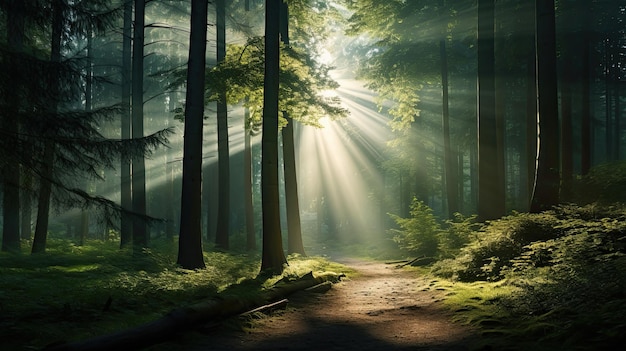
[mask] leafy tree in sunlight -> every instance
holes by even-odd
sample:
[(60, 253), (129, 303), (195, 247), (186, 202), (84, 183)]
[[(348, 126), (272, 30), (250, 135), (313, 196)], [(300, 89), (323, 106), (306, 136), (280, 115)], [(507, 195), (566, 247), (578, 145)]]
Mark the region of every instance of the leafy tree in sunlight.
[[(442, 144), (444, 162), (442, 182), (446, 185), (447, 204), (449, 217), (459, 210), (458, 156), (454, 151), (461, 142), (451, 130), (450, 115), (448, 106), (449, 46), (458, 51), (467, 34), (456, 30), (459, 21), (457, 13), (472, 5), (464, 1), (441, 1), (435, 6), (429, 1), (391, 1), (368, 0), (364, 1), (347, 1), (348, 7), (354, 11), (349, 20), (348, 35), (367, 35), (369, 48), (358, 68), (358, 78), (365, 80), (368, 87), (378, 93), (378, 105), (392, 116), (391, 127), (400, 137), (392, 144), (396, 147), (412, 144), (413, 152), (405, 162), (417, 162), (411, 167), (413, 180), (408, 180), (402, 184), (411, 188), (410, 183), (414, 183), (413, 189), (403, 193), (407, 194), (407, 199), (402, 202), (407, 211), (411, 196), (415, 195), (425, 201), (430, 195), (427, 184), (439, 178), (427, 162), (433, 162), (431, 149), (437, 149), (437, 144)], [(435, 126), (435, 122), (427, 121), (421, 110), (423, 97), (435, 90), (440, 88), (441, 96), (440, 125)], [(464, 65), (453, 65), (457, 71)], [(461, 125), (453, 127), (461, 130)], [(434, 138), (430, 135), (442, 135)]]

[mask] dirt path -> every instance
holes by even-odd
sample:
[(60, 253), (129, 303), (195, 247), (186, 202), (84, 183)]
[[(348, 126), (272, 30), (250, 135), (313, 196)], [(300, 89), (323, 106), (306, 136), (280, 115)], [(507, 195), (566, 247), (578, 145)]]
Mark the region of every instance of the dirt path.
[(426, 289), (429, 282), (411, 273), (380, 263), (350, 260), (342, 262), (358, 271), (359, 275), (337, 284), (325, 294), (297, 294), (290, 298), (289, 308), (257, 322), (252, 330), (247, 332), (221, 329), (204, 337), (186, 341), (178, 346), (185, 350), (469, 350), (465, 345), (471, 334), (469, 330), (451, 322), (449, 313), (445, 312), (439, 304), (440, 293)]

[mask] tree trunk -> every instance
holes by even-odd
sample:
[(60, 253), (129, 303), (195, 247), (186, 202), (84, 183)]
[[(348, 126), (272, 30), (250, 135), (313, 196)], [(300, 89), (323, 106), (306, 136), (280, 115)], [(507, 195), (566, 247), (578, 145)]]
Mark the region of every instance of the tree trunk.
[(560, 176), (558, 108), (557, 93), (556, 53), (555, 16), (554, 0), (536, 0), (536, 24), (537, 28), (536, 35), (537, 73), (537, 93), (539, 133), (539, 147), (534, 191), (531, 206), (531, 212), (538, 212), (549, 209), (559, 203), (559, 190)]
[(537, 105), (536, 66), (534, 42), (532, 48), (532, 55), (529, 55), (526, 79), (527, 86), (526, 97), (526, 125), (525, 142), (526, 148), (525, 152), (526, 156), (526, 170), (525, 179), (527, 191), (526, 196), (526, 207), (529, 208), (531, 203), (535, 180), (537, 156), (537, 137), (538, 133), (537, 116)]
[[(302, 239), (298, 192), (295, 151), (294, 128), (294, 121), (288, 113), (283, 112), (283, 116), (287, 119), (288, 123), (282, 130), (284, 172), (287, 222), (288, 238), (288, 252), (306, 255)], [(290, 46), (289, 35), (289, 11), (287, 3), (283, 1), (281, 3), (280, 25), (281, 37), (282, 41), (286, 46)]]
[(46, 249), (47, 233), (48, 227), (51, 192), (52, 185), (51, 178), (53, 175), (53, 167), (55, 147), (54, 142), (50, 140), (45, 142), (43, 163), (41, 172), (38, 201), (38, 207), (36, 223), (31, 253), (44, 253)]
[[(593, 125), (591, 124), (592, 116), (590, 101), (591, 81), (590, 77), (592, 72), (590, 61), (591, 39), (588, 16), (584, 15), (583, 31), (581, 36), (583, 41), (582, 64), (581, 72), (582, 80), (581, 102), (582, 104), (581, 137), (581, 175), (587, 175), (591, 167), (591, 138)], [(586, 11), (591, 4), (591, 1), (585, 1), (586, 5), (580, 11)]]
[(253, 193), (253, 173), (252, 160), (251, 137), (252, 129), (249, 122), (250, 118), (250, 110), (246, 107), (244, 113), (244, 118), (246, 126), (244, 133), (244, 195), (245, 209), (246, 231), (246, 248), (248, 251), (252, 251), (256, 250), (256, 236), (254, 218)]
[[(52, 138), (47, 138), (44, 143), (44, 153), (41, 172), (38, 202), (38, 208), (36, 225), (31, 253), (45, 253), (49, 218), (50, 201), (52, 186), (53, 169), (55, 149), (55, 144)], [(56, 0), (53, 4), (51, 46), (51, 62), (54, 64), (59, 64), (61, 60), (61, 49), (63, 25), (62, 1)], [(51, 75), (50, 85), (54, 91), (50, 94), (54, 99), (58, 99), (59, 81), (58, 71), (54, 71)], [(58, 100), (53, 100), (51, 108), (53, 113), (57, 113), (58, 104)]]
[(186, 269), (196, 269), (205, 267), (202, 250), (201, 210), (202, 200), (202, 150), (205, 78), (207, 23), (208, 6), (205, 0), (192, 0), (191, 27), (186, 96), (184, 136), (183, 175), (181, 206), (181, 216), (179, 240), (179, 249), (177, 263)]
[(266, 0), (265, 50), (265, 64), (262, 151), (262, 205), (263, 227), (263, 241), (261, 271), (279, 273), (283, 271), (286, 261), (283, 250), (280, 222), (279, 195), (278, 170), (278, 122), (279, 74), (279, 37), (280, 7), (282, 0)]
[[(122, 86), (121, 97), (122, 101), (121, 128), (121, 139), (126, 140), (131, 138), (131, 112), (132, 60), (132, 46), (131, 42), (132, 34), (132, 20), (133, 2), (130, 0), (125, 0), (123, 16), (124, 20), (122, 38)], [(131, 176), (131, 160), (127, 158), (122, 158), (120, 164), (120, 176), (121, 180), (120, 191), (120, 203), (122, 208), (126, 211), (132, 211)], [(124, 247), (130, 244), (132, 240), (132, 231), (133, 229), (132, 220), (127, 213), (123, 212), (120, 219), (120, 247)]]
[(501, 187), (502, 183), (499, 179), (497, 146), (498, 147), (496, 118), (495, 111), (495, 73), (494, 62), (495, 58), (494, 37), (494, 0), (478, 0), (478, 7), (478, 139), (478, 216), (481, 221), (498, 218), (504, 214), (504, 191)]
[[(561, 158), (562, 162), (561, 166), (562, 178), (560, 198), (566, 201), (571, 201), (571, 196), (573, 177), (573, 150), (572, 105), (572, 89), (574, 73), (572, 68), (572, 64), (570, 60), (566, 60), (564, 70), (561, 92), (561, 104), (562, 108), (561, 121)], [(568, 38), (569, 43), (574, 42), (570, 35)]]
[[(440, 51), (441, 74), (442, 92), (442, 123), (444, 146), (444, 166), (445, 184), (447, 199), (447, 208), (448, 218), (453, 218), (454, 214), (459, 211), (459, 183), (457, 177), (457, 157), (455, 152), (451, 145), (450, 135), (449, 114), (449, 99), (448, 76), (448, 64), (446, 44), (446, 38), (447, 20), (442, 34), (442, 38), (439, 43)], [(440, 0), (440, 5), (442, 9), (445, 5), (444, 0)]]
[[(19, 165), (15, 163), (12, 167), (5, 166), (2, 170), (3, 199), (2, 251), (15, 252), (20, 252), (20, 193), (19, 189), (20, 179)], [(19, 73), (20, 65), (16, 56), (22, 51), (24, 31), (24, 3), (20, 0), (13, 0), (11, 4), (12, 9), (9, 13), (6, 21), (7, 37), (9, 49), (15, 52), (9, 56), (9, 65), (8, 72), (11, 85), (21, 82)], [(20, 104), (19, 89), (7, 89), (5, 93), (6, 101), (10, 110), (3, 114), (0, 122), (2, 128), (8, 137), (4, 136), (2, 142), (17, 145), (20, 124), (19, 115)], [(7, 145), (2, 149), (10, 150), (12, 145)], [(30, 236), (30, 229), (27, 234)]]
[[(135, 0), (135, 17), (133, 41), (132, 96), (132, 138), (142, 138), (144, 133), (143, 122), (143, 80), (144, 52), (145, 0)], [(132, 163), (131, 183), (132, 189), (132, 208), (135, 213), (141, 215), (146, 215), (146, 190), (145, 159), (143, 155), (139, 155), (133, 158)], [(133, 254), (141, 254), (148, 245), (149, 240), (146, 220), (136, 216), (133, 221)]]
[[(89, 28), (87, 35), (87, 60), (85, 90), (85, 110), (88, 112), (92, 110), (93, 69), (93, 57), (92, 59), (93, 51), (92, 47), (93, 43), (92, 32)], [(84, 246), (88, 235), (89, 227), (89, 212), (85, 209), (81, 209), (81, 211), (78, 244), (80, 246)], [(88, 179), (84, 182), (86, 189), (88, 186)]]
[[(20, 235), (23, 240), (30, 240), (32, 233), (32, 201), (31, 197), (32, 185), (32, 176), (30, 171), (25, 171), (22, 175), (21, 182), (22, 180), (21, 208), (21, 224)], [(30, 153), (30, 147), (28, 147), (27, 153)]]
[[(225, 91), (220, 91), (217, 105), (218, 154), (219, 186), (218, 195), (219, 201), (217, 221), (217, 228), (215, 240), (216, 248), (227, 250), (229, 249), (230, 213), (230, 162), (228, 133), (227, 106), (226, 95)], [(217, 55), (217, 64), (221, 63), (225, 59), (226, 51), (225, 28), (225, 0), (216, 0), (215, 5), (216, 9)]]

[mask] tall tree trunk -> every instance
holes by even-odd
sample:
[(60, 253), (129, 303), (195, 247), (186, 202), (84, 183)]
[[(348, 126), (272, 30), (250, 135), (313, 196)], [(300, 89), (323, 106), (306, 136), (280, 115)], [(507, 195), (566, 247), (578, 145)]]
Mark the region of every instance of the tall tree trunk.
[(245, 126), (244, 137), (244, 195), (245, 209), (246, 231), (246, 248), (248, 251), (252, 251), (256, 250), (256, 237), (254, 216), (253, 195), (253, 178), (252, 157), (251, 138), (252, 128), (250, 125), (250, 110), (246, 106), (244, 113)]
[(201, 209), (202, 201), (202, 151), (205, 77), (207, 25), (208, 6), (206, 0), (192, 0), (190, 45), (187, 78), (184, 137), (183, 176), (181, 207), (181, 216), (179, 240), (179, 247), (177, 263), (186, 269), (196, 269), (205, 267), (202, 250)]
[(611, 37), (604, 38), (604, 75), (605, 97), (605, 131), (604, 135), (605, 145), (605, 162), (615, 161), (613, 154), (613, 138), (614, 128), (612, 118), (612, 100), (613, 98), (611, 81), (613, 72), (611, 58)]
[[(286, 209), (287, 219), (288, 241), (288, 253), (296, 253), (302, 255), (306, 254), (304, 248), (302, 237), (300, 215), (295, 152), (294, 125), (295, 122), (288, 113), (283, 112), (283, 116), (287, 119), (288, 123), (282, 130), (283, 152), (283, 160), (285, 183)], [(281, 40), (286, 46), (290, 46), (289, 33), (289, 9), (287, 3), (282, 0), (281, 5), (280, 24)]]
[[(142, 138), (144, 133), (143, 122), (143, 82), (144, 52), (145, 0), (135, 0), (135, 17), (133, 41), (132, 84), (132, 138)], [(131, 183), (132, 191), (132, 211), (139, 215), (146, 215), (146, 192), (145, 159), (143, 155), (137, 155), (132, 161)], [(149, 240), (146, 220), (135, 216), (133, 223), (133, 254), (141, 254), (148, 245)]]
[[(173, 159), (171, 150), (167, 150), (165, 163), (166, 181), (166, 195), (168, 199), (174, 199), (174, 185), (175, 179), (173, 162), (175, 162)], [(165, 214), (166, 218), (165, 229), (165, 233), (166, 239), (171, 243), (174, 239), (174, 230), (175, 232), (174, 224), (176, 213), (174, 207), (174, 201), (169, 200), (165, 206)], [(172, 111), (175, 105), (174, 99), (175, 97), (173, 93), (170, 97), (167, 110)], [(170, 120), (168, 120), (167, 127), (170, 127)]]
[[(21, 210), (21, 224), (20, 235), (23, 240), (30, 240), (32, 233), (32, 200), (31, 196), (32, 186), (32, 174), (28, 171), (24, 171), (21, 178), (22, 186), (22, 191), (20, 200)], [(25, 152), (30, 153), (30, 150)]]
[[(571, 61), (566, 59), (563, 75), (561, 94), (561, 104), (562, 108), (561, 119), (561, 170), (562, 174), (561, 193), (560, 198), (566, 201), (571, 201), (573, 176), (573, 151), (572, 104), (572, 87), (573, 83), (572, 78), (574, 74)], [(569, 43), (573, 42), (573, 38), (569, 35), (568, 40)]]
[[(20, 193), (19, 189), (20, 179), (19, 164), (11, 167), (6, 166), (2, 168), (3, 200), (2, 251), (15, 252), (20, 252)], [(17, 55), (22, 51), (24, 32), (24, 3), (20, 0), (13, 0), (10, 5), (13, 9), (9, 13), (6, 23), (9, 49), (14, 51), (9, 57), (9, 73), (12, 84), (18, 84), (20, 80), (19, 72), (20, 66)], [(3, 137), (2, 143), (11, 143), (16, 141), (18, 137), (20, 124), (19, 115), (20, 104), (19, 89), (6, 89), (5, 97), (10, 109), (1, 115), (1, 127), (10, 137)], [(2, 149), (10, 151), (10, 144)], [(30, 229), (28, 233), (30, 238)]]
[[(40, 181), (37, 218), (31, 253), (42, 253), (46, 251), (46, 246), (52, 185), (51, 180), (53, 176), (53, 168), (55, 149), (55, 144), (52, 138), (48, 137), (44, 142), (44, 153), (43, 157)], [(54, 64), (59, 64), (61, 60), (61, 48), (63, 25), (63, 12), (61, 0), (55, 0), (53, 4), (51, 46), (51, 62)], [(51, 75), (50, 85), (54, 91), (51, 94), (54, 100), (51, 107), (52, 113), (58, 113), (59, 72), (55, 70)]]
[(615, 121), (614, 130), (614, 141), (615, 139), (614, 151), (613, 153), (616, 160), (621, 160), (621, 141), (623, 133), (622, 128), (621, 117), (622, 113), (621, 108), (621, 89), (620, 84), (623, 83), (619, 80), (620, 77), (616, 77), (619, 78), (615, 83), (614, 93), (615, 99), (615, 104), (614, 117)]
[(497, 127), (495, 111), (495, 79), (494, 16), (494, 0), (478, 0), (478, 133), (478, 216), (480, 220), (487, 220), (501, 217), (504, 213), (504, 189), (501, 188), (500, 175), (498, 168), (498, 152)]
[[(444, 164), (445, 184), (447, 199), (447, 208), (448, 218), (453, 218), (454, 214), (459, 211), (459, 185), (457, 177), (457, 165), (458, 161), (454, 150), (451, 146), (450, 134), (449, 111), (449, 98), (448, 75), (448, 64), (446, 43), (447, 31), (447, 21), (445, 21), (445, 26), (439, 43), (440, 53), (441, 72), (442, 94), (442, 123), (444, 146)], [(440, 0), (439, 4), (442, 10), (445, 4), (444, 0)]]
[[(131, 107), (132, 67), (132, 24), (133, 0), (125, 0), (124, 4), (122, 42), (122, 86), (121, 97), (122, 101), (121, 128), (121, 138), (124, 140), (131, 138)], [(122, 158), (120, 166), (120, 175), (121, 179), (120, 192), (120, 203), (124, 211), (132, 211), (131, 178), (131, 160), (127, 158)], [(120, 219), (120, 247), (128, 246), (132, 240), (132, 231), (133, 229), (132, 220), (127, 213), (123, 212)]]
[[(230, 215), (230, 160), (228, 130), (227, 110), (226, 91), (218, 91), (219, 97), (217, 103), (218, 156), (219, 184), (218, 196), (219, 200), (217, 223), (217, 228), (215, 240), (216, 248), (227, 250), (229, 249)], [(215, 5), (216, 9), (217, 55), (217, 63), (224, 61), (226, 53), (225, 26), (225, 0), (216, 0)]]
[(559, 203), (559, 191), (560, 175), (558, 107), (557, 94), (556, 51), (555, 18), (554, 0), (536, 0), (536, 27), (537, 85), (537, 93), (539, 133), (539, 146), (535, 184), (530, 212), (538, 212), (549, 209)]
[(526, 170), (525, 179), (527, 191), (526, 196), (526, 205), (529, 209), (531, 203), (535, 180), (537, 156), (537, 137), (538, 133), (537, 116), (537, 97), (535, 52), (534, 43), (532, 46), (532, 53), (529, 57), (527, 65), (526, 84), (527, 89), (526, 94), (526, 109), (525, 144), (526, 148), (525, 152), (526, 156)]
[(263, 120), (262, 149), (262, 196), (263, 240), (261, 272), (282, 273), (286, 261), (283, 250), (280, 220), (278, 170), (279, 166), (278, 159), (278, 126), (279, 70), (280, 59), (279, 52), (280, 48), (279, 41), (280, 7), (282, 0), (266, 0), (265, 48), (265, 66)]
[[(256, 250), (256, 236), (254, 216), (253, 193), (253, 169), (252, 164), (253, 160), (252, 156), (251, 139), (253, 131), (253, 124), (250, 120), (250, 111), (248, 107), (245, 107), (244, 112), (244, 121), (245, 125), (244, 136), (244, 194), (246, 229), (246, 248), (248, 251), (252, 251)], [(250, 8), (250, 0), (245, 0), (245, 11), (248, 12)]]
[[(580, 73), (582, 77), (581, 100), (582, 105), (581, 134), (581, 175), (587, 175), (591, 167), (591, 138), (593, 126), (591, 122), (592, 118), (592, 114), (590, 102), (591, 79), (590, 78), (592, 70), (590, 60), (591, 52), (591, 36), (589, 26), (590, 26), (588, 16), (584, 16), (583, 31), (581, 34), (583, 44), (582, 53), (582, 65)], [(588, 0), (584, 3), (588, 6), (582, 6), (580, 11), (586, 11), (592, 2)]]
[[(93, 55), (92, 49), (93, 43), (92, 32), (89, 28), (87, 35), (87, 60), (85, 88), (85, 111), (91, 111), (92, 109), (93, 64), (92, 54)], [(89, 212), (85, 209), (81, 209), (80, 221), (81, 220), (79, 231), (78, 245), (81, 246), (85, 245), (86, 239), (88, 235), (89, 227)], [(85, 181), (85, 186), (88, 187), (88, 181)]]

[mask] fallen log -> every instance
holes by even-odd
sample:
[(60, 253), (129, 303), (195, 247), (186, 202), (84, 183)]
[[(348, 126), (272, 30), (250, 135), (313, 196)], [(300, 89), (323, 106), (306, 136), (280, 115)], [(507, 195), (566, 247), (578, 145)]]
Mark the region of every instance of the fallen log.
[(175, 309), (159, 319), (136, 327), (111, 334), (97, 337), (91, 339), (66, 343), (54, 343), (43, 349), (46, 351), (102, 351), (119, 349), (130, 350), (140, 349), (166, 341), (181, 333), (191, 331), (206, 323), (223, 321), (228, 318), (281, 299), (296, 292), (319, 284), (328, 280), (329, 276), (313, 276), (312, 272), (295, 281), (281, 282), (265, 292), (255, 297), (249, 297), (245, 298), (233, 296), (226, 296), (221, 299), (200, 302), (192, 305)]
[(405, 259), (403, 260), (387, 261), (386, 260), (385, 264), (390, 265), (395, 264), (406, 263), (410, 261)]
[(332, 282), (328, 281), (321, 283), (311, 287), (305, 289), (305, 291), (310, 292), (318, 293), (322, 293), (327, 291), (331, 289), (332, 285)]
[(402, 268), (410, 265), (411, 266), (425, 266), (432, 263), (436, 261), (435, 257), (430, 257), (422, 256), (411, 260), (403, 264), (397, 265), (396, 268)]
[(248, 311), (241, 314), (241, 316), (245, 316), (260, 312), (266, 313), (267, 312), (271, 312), (280, 309), (285, 309), (289, 301), (286, 299), (282, 299), (282, 300), (261, 306)]

